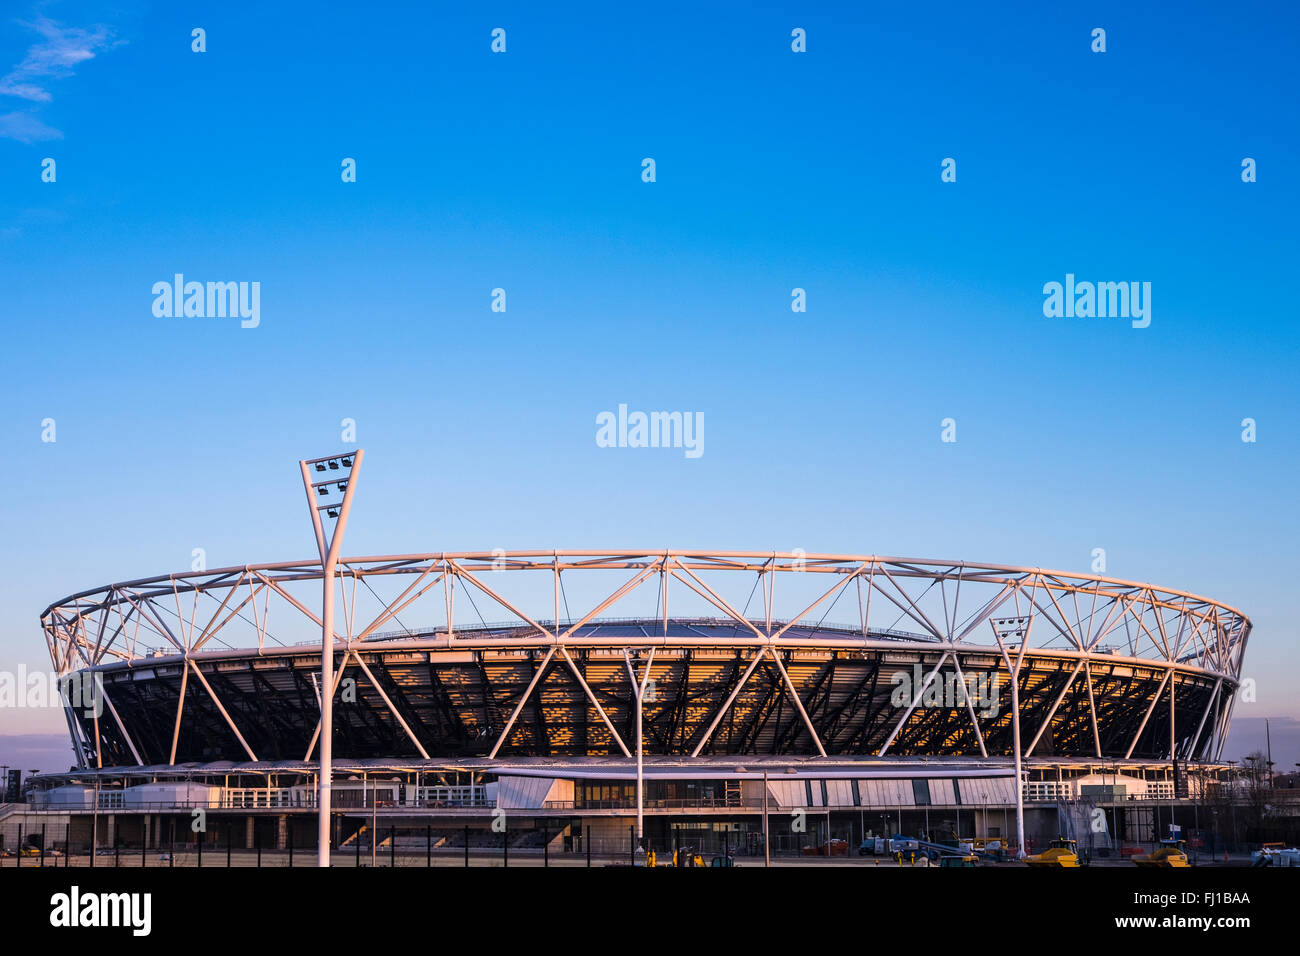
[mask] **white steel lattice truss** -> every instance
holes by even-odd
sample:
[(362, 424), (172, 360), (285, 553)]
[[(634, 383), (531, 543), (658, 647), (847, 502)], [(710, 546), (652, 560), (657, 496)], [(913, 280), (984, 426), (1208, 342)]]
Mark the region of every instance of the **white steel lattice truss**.
[[(620, 642), (649, 671), (653, 647), (725, 647), (742, 649), (749, 665), (690, 753), (699, 755), (728, 708), (764, 660), (779, 673), (819, 755), (828, 753), (781, 661), (783, 653), (802, 648), (939, 652), (940, 657), (876, 754), (885, 755), (945, 662), (961, 673), (961, 655), (978, 650), (998, 656), (1013, 677), (1035, 656), (1075, 662), (1067, 680), (1023, 750), (1031, 756), (1058, 706), (1075, 682), (1086, 682), (1097, 756), (1102, 755), (1092, 677), (1095, 664), (1132, 664), (1163, 671), (1163, 679), (1127, 749), (1131, 754), (1167, 686), (1170, 700), (1170, 751), (1174, 752), (1174, 676), (1194, 676), (1214, 684), (1192, 742), (1209, 732), (1203, 752), (1218, 760), (1226, 736), (1251, 623), (1240, 611), (1204, 597), (1148, 584), (1043, 569), (893, 557), (788, 553), (674, 551), (500, 551), (343, 558), (338, 573), (343, 614), (335, 620), (336, 655), (359, 666), (422, 757), (430, 754), (357, 651), (510, 648), (546, 654), (489, 752), (495, 757), (552, 661), (571, 670), (623, 756), (631, 751), (575, 663), (573, 652), (620, 643), (589, 628), (652, 594), (655, 613), (630, 615), (642, 623), (637, 637)], [(322, 571), (318, 560), (245, 566), (135, 580), (73, 595), (45, 610), (41, 620), (54, 668), (61, 677), (179, 661), (182, 670), (168, 762), (174, 763), (189, 680), (192, 675), (252, 760), (258, 758), (197, 662), (260, 655), (276, 647), (315, 643), (314, 639), (285, 642), (286, 632), (302, 638), (322, 626), (311, 595), (318, 595)], [(704, 608), (712, 619), (735, 624), (730, 636), (694, 636), (670, 614), (670, 607)], [(104, 766), (100, 733), (86, 734), (68, 707), (69, 726), (84, 765)], [(808, 632), (835, 608), (855, 610), (852, 631), (839, 624), (816, 637)], [(105, 693), (105, 718), (114, 721), (137, 763), (143, 761), (111, 698)], [(508, 633), (490, 632), (479, 605), (509, 615)], [(594, 595), (572, 614), (568, 596), (580, 579)], [(437, 619), (415, 630), (400, 624), (401, 614)], [(617, 587), (585, 581), (601, 572), (615, 575)], [(978, 750), (985, 754), (984, 737), (971, 707)]]

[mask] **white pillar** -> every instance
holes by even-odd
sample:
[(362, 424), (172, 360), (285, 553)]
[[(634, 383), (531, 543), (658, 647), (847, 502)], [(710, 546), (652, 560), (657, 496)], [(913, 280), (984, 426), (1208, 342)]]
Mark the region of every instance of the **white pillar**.
[(638, 849), (644, 848), (643, 809), (643, 790), (644, 786), (643, 775), (642, 730), (642, 697), (640, 685), (633, 685), (636, 693), (636, 708), (637, 786), (637, 823), (636, 821)]
[(1016, 815), (1017, 831), (1018, 856), (1021, 860), (1026, 856), (1024, 841), (1023, 777), (1022, 770), (1020, 727), (1019, 717), (1020, 713), (1018, 695), (1018, 667), (1012, 678), (1013, 734), (1013, 744), (1015, 760)]
[(334, 593), (334, 564), (328, 561), (323, 576), (321, 723), (319, 744), (320, 754), (320, 765), (318, 805), (318, 867), (330, 867), (332, 749), (333, 724), (332, 719), (333, 660), (332, 636)]

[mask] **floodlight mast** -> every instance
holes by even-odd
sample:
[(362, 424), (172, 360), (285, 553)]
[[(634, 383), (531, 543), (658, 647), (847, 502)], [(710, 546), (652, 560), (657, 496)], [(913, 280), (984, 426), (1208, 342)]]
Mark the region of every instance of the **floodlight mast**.
[[(1019, 674), (1029, 643), (1029, 633), (1034, 621), (1033, 614), (1023, 616), (990, 620), (994, 635), (1010, 677), (1011, 688), (1013, 747), (1015, 765), (1017, 852), (1017, 859), (1023, 859), (1027, 856), (1024, 846), (1024, 814), (1023, 799), (1025, 782), (1020, 731)], [(1016, 636), (1020, 642), (1012, 648), (1017, 651), (1014, 666), (1008, 649), (1003, 640), (1004, 636)]]
[(630, 654), (633, 649), (626, 649), (624, 653), (636, 706), (636, 802), (636, 846), (634, 850), (634, 857), (639, 859), (644, 852), (644, 821), (643, 816), (644, 800), (643, 749), (643, 704), (654, 658), (655, 648), (650, 645), (643, 676), (638, 680)]
[[(353, 493), (365, 450), (357, 449), (356, 453), (348, 453), (311, 460), (300, 460), (300, 467), (322, 564), (322, 655), (320, 696), (321, 718), (319, 737), (320, 766), (318, 786), (318, 867), (330, 867), (331, 818), (332, 742), (333, 737), (332, 702), (334, 687), (333, 664), (333, 643), (334, 579), (339, 554), (347, 523)], [(320, 472), (326, 471), (327, 464), (330, 471), (343, 470), (347, 476), (342, 479), (332, 478), (312, 483), (311, 466)], [(342, 502), (318, 504), (318, 498), (328, 498), (331, 485), (343, 493)], [(322, 510), (337, 521), (332, 535), (327, 536), (321, 516)]]

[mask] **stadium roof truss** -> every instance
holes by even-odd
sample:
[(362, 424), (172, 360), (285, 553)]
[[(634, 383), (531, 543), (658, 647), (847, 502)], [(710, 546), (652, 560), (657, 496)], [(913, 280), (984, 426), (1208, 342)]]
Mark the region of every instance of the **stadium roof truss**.
[[(796, 736), (820, 756), (848, 752), (871, 735), (846, 738), (839, 731), (854, 720), (857, 703), (833, 696), (837, 652), (910, 652), (926, 663), (908, 706), (880, 715), (872, 753), (882, 756), (935, 739), (961, 739), (966, 751), (988, 757), (991, 725), (981, 722), (969, 693), (946, 718), (919, 716), (921, 701), (947, 665), (967, 687), (962, 667), (974, 653), (998, 659), (1021, 693), (1010, 719), (1025, 724), (1024, 756), (1032, 756), (1068, 698), (1096, 751), (1131, 755), (1167, 695), (1170, 753), (1187, 757), (1222, 752), (1251, 623), (1240, 611), (1204, 597), (1143, 583), (1042, 569), (896, 557), (737, 551), (498, 551), (340, 559), (334, 694), (351, 663), (366, 677), (379, 702), (367, 719), (401, 734), (423, 759), (430, 733), (390, 675), (375, 673), (373, 652), (428, 651), (477, 653), (483, 700), (499, 701), (480, 659), (485, 650), (519, 654), (532, 675), (502, 703), (503, 722), (488, 714), (476, 733), (492, 732), (482, 751), (493, 758), (520, 735), (521, 716), (538, 710), (543, 685), (562, 678), (589, 704), (609, 753), (631, 757), (637, 732), (589, 682), (591, 653), (617, 653), (627, 701), (641, 702), (657, 651), (669, 649), (688, 655), (675, 702), (703, 713), (682, 751), (696, 757), (707, 751), (741, 695), (754, 699), (743, 727), (727, 727), (728, 747), (774, 732), (778, 747)], [(141, 579), (74, 594), (43, 611), (42, 624), (55, 672), (67, 680), (166, 663), (179, 665), (179, 684), (166, 752), (175, 764), (185, 708), (200, 694), (252, 761), (260, 758), (226, 705), (230, 687), (199, 663), (310, 652), (319, 628), (320, 561), (237, 566)], [(728, 675), (704, 698), (689, 703), (690, 654), (713, 648), (730, 649), (737, 655)], [(1143, 705), (1108, 721), (1103, 743), (1095, 683), (1104, 675), (1112, 684), (1137, 681), (1135, 666), (1149, 679), (1131, 685)], [(1175, 741), (1177, 675), (1193, 675), (1210, 692), (1195, 698), (1198, 726)], [(66, 714), (84, 767), (105, 765), (99, 715), (87, 734), (68, 704)], [(137, 765), (148, 763), (101, 680), (104, 709)], [(796, 687), (789, 670), (802, 651), (832, 653), (816, 676)], [(1065, 662), (1050, 679), (1029, 678), (1029, 669), (1044, 661)], [(671, 706), (659, 715), (670, 741), (681, 728)], [(853, 610), (853, 624), (825, 624), (834, 608)], [(413, 630), (400, 623), (404, 613), (437, 621)], [(485, 622), (480, 605), (509, 618), (499, 625)], [(318, 717), (303, 759), (310, 759), (321, 731)], [(583, 581), (577, 615), (570, 611), (570, 594)], [(309, 701), (321, 688), (302, 685), (295, 691)], [(444, 705), (446, 728), (456, 726), (456, 716)], [(970, 724), (950, 725), (963, 710)], [(860, 681), (878, 681), (879, 667)], [(250, 693), (263, 693), (254, 676)]]

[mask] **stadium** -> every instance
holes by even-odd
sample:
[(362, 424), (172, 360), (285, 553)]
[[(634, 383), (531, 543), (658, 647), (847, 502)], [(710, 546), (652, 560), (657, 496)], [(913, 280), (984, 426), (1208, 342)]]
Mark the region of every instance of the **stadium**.
[[(1034, 841), (1079, 829), (1080, 814), (1099, 804), (1115, 810), (1102, 841), (1155, 832), (1217, 775), (1251, 623), (1240, 611), (1214, 600), (1155, 585), (1035, 568), (870, 555), (687, 551), (496, 551), (340, 558), (334, 588), (333, 843), (340, 850), (424, 833), (443, 847), (497, 845), (586, 853), (679, 843), (684, 833), (704, 848), (832, 853), (873, 833), (916, 832)], [(54, 668), (69, 685), (93, 686), (103, 706), (65, 707), (74, 756), (69, 772), (39, 778), (35, 804), (66, 819), (72, 844), (94, 813), (112, 812), (113, 839), (157, 846), (188, 832), (189, 814), (198, 806), (236, 826), (242, 846), (313, 847), (321, 722), (321, 603), (323, 560), (248, 565), (151, 577), (77, 593), (47, 608), (41, 619)], [(1024, 804), (1023, 837), (1016, 834), (1017, 795)]]

